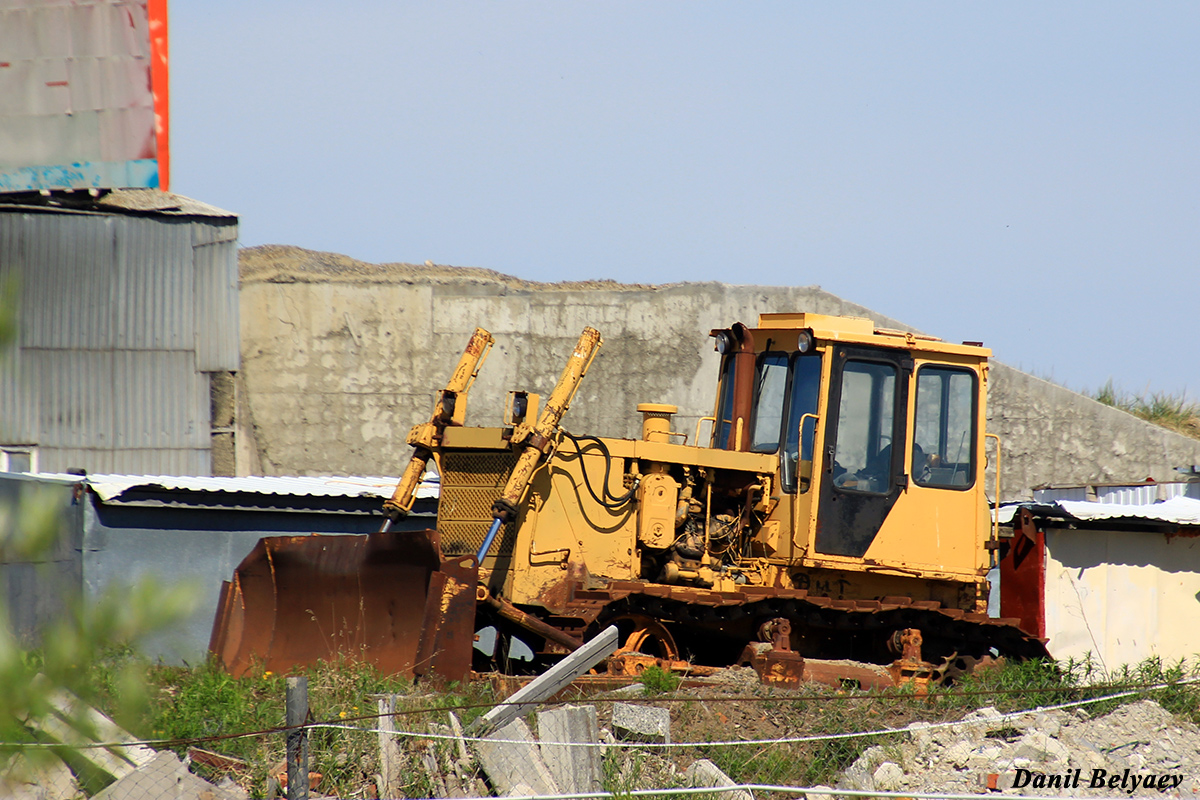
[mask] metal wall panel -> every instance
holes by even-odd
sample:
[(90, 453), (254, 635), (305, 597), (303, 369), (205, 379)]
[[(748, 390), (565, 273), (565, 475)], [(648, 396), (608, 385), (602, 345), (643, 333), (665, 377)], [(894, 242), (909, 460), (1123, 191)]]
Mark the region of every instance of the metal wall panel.
[(195, 280), (190, 225), (182, 221), (121, 217), (115, 220), (116, 266), (113, 291), (113, 312), (114, 346), (119, 349), (191, 350), (194, 346), (195, 321), (193, 296)]
[(1034, 502), (1043, 503), (1054, 503), (1060, 501), (1086, 501), (1088, 497), (1088, 487), (1084, 486), (1076, 487), (1055, 487), (1033, 490)]
[(0, 214), (0, 281), (8, 276), (18, 274), (22, 268), (22, 245), (25, 237), (26, 221), (27, 215), (19, 214)]
[(0, 444), (32, 444), (38, 442), (38, 408), (39, 388), (36, 382), (30, 381), (22, 367), (23, 360), (20, 348), (13, 346), (0, 351)]
[[(240, 365), (240, 341), (237, 250), (235, 239), (201, 244), (194, 246), (195, 270), (195, 345), (198, 369), (205, 371), (237, 371)], [(211, 238), (213, 227), (194, 222), (195, 241)]]
[(1171, 662), (1196, 656), (1195, 633), (1200, 614), (1194, 610), (1200, 591), (1200, 538), (1189, 535), (1169, 537), (1161, 533), (1097, 530), (1071, 530), (1063, 528), (1046, 531), (1047, 560), (1045, 576), (1046, 626), (1049, 652), (1057, 659), (1074, 658), (1080, 661), (1091, 654), (1108, 672), (1156, 656)]
[(1183, 496), (1186, 490), (1186, 484), (1180, 483), (1158, 483), (1139, 486), (1129, 486), (1097, 487), (1096, 498), (1099, 502), (1127, 505), (1149, 505), (1162, 500), (1167, 500), (1176, 497)]
[(22, 343), (23, 347), (90, 349), (107, 349), (113, 346), (112, 318), (113, 290), (116, 271), (114, 237), (116, 222), (112, 217), (86, 215), (29, 213), (21, 215), (25, 228), (22, 244), (21, 268), (22, 298)]
[(192, 226), (193, 236), (193, 246), (197, 246), (222, 242), (230, 242), (235, 244), (238, 240), (238, 226), (236, 222), (236, 217), (229, 216), (222, 218), (216, 218), (211, 221), (207, 220), (193, 222)]
[(117, 449), (144, 449), (211, 448), (209, 378), (196, 371), (194, 353), (183, 351), (142, 351), (118, 350), (113, 353), (111, 383), (113, 414), (113, 431), (112, 446)]
[(197, 475), (207, 476), (211, 474), (211, 449), (146, 449), (115, 450), (110, 453), (111, 462), (115, 471), (132, 474)]
[(236, 225), (210, 225), (195, 219), (45, 212), (4, 211), (0, 206), (0, 274), (17, 274), (21, 283), (19, 351), (0, 365), (0, 442), (38, 445), (42, 471), (80, 467), (93, 471), (208, 475), (211, 471), (210, 390), (208, 371), (236, 370), (239, 362)]
[(123, 450), (76, 448), (45, 448), (39, 450), (40, 470), (44, 472), (63, 472), (68, 469), (83, 468), (96, 473), (112, 471), (145, 475), (209, 475), (211, 471), (211, 454), (209, 450), (173, 449), (139, 449)]
[[(1182, 496), (1187, 496), (1187, 484), (1182, 482), (1164, 482), (1138, 485), (1128, 485), (1061, 487), (1034, 490), (1034, 501), (1042, 503), (1052, 503), (1062, 501), (1086, 501), (1093, 498), (1096, 502), (1120, 505), (1148, 505)], [(1089, 489), (1094, 489), (1094, 498), (1089, 497)]]
[[(17, 339), (0, 349), (0, 444), (30, 444), (36, 442), (38, 434), (37, 416), (38, 398), (37, 385), (29, 381), (22, 370), (21, 332), (18, 318)], [(24, 215), (0, 214), (0, 287), (11, 281), (19, 281), (22, 273), (22, 254), (25, 226)]]
[(29, 379), (37, 383), (40, 400), (39, 409), (39, 447), (77, 447), (91, 449), (111, 448), (113, 444), (113, 353), (109, 351), (26, 349), (23, 355), (23, 368)]
[(112, 450), (106, 449), (72, 448), (66, 447), (39, 447), (39, 471), (47, 473), (63, 473), (70, 469), (84, 469), (90, 472), (112, 469)]

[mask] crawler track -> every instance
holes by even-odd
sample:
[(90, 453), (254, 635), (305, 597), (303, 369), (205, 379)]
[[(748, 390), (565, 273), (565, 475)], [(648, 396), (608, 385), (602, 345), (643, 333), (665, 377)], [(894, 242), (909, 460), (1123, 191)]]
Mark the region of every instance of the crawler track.
[(1018, 628), (1018, 619), (993, 619), (985, 615), (946, 607), (935, 601), (916, 601), (903, 597), (887, 597), (877, 600), (844, 600), (809, 595), (807, 591), (750, 586), (730, 593), (687, 587), (620, 581), (599, 590), (575, 587), (563, 612), (547, 621), (585, 639), (613, 619), (638, 615), (662, 621), (671, 632), (684, 656), (704, 665), (725, 666), (734, 662), (747, 642), (756, 640), (760, 623), (783, 616), (793, 622), (793, 648), (807, 657), (845, 659), (886, 665), (897, 657), (886, 645), (893, 632), (913, 627), (922, 631), (924, 659), (937, 663), (953, 656), (979, 658), (990, 654), (1021, 660), (1048, 656), (1043, 642)]

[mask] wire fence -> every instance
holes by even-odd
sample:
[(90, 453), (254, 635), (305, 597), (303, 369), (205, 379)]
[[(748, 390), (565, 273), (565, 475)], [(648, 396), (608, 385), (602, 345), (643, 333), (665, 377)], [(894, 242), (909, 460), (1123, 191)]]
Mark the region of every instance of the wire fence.
[[(409, 798), (476, 797), (564, 798), (701, 796), (729, 800), (810, 796), (948, 798), (998, 794), (1016, 797), (1124, 797), (1144, 793), (1189, 797), (1200, 796), (1200, 730), (1186, 717), (1200, 715), (1200, 686), (1189, 678), (1165, 683), (1085, 686), (992, 686), (958, 691), (866, 693), (831, 690), (777, 691), (754, 684), (696, 686), (650, 695), (641, 683), (614, 691), (576, 691), (496, 730), (475, 730), (482, 712), (496, 703), (446, 705), (427, 693), (384, 694), (362, 699), (359, 713), (254, 731), (233, 731), (191, 740), (112, 741), (73, 746), (75, 754), (101, 749), (120, 756), (136, 744), (153, 749), (106, 790), (105, 800), (134, 800), (166, 796), (300, 796), (307, 781), (309, 796)], [(257, 739), (272, 757), (257, 764), (220, 753), (236, 739)], [(288, 765), (285, 741), (303, 733), (309, 763)], [(42, 742), (40, 748), (54, 753), (63, 749)]]

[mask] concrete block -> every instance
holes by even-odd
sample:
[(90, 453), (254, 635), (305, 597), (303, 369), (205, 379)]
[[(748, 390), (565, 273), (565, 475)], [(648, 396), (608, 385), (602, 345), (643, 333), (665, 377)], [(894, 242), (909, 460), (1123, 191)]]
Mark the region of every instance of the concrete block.
[(670, 715), (667, 709), (650, 706), (616, 703), (613, 707), (613, 730), (619, 740), (655, 743), (670, 743)]
[(962, 768), (966, 767), (973, 753), (974, 749), (972, 742), (968, 741), (958, 741), (947, 748), (944, 754), (945, 760), (957, 768)]
[(1061, 762), (1065, 763), (1070, 760), (1070, 750), (1055, 739), (1039, 731), (1029, 731), (1015, 744), (1014, 753), (1016, 757), (1029, 759), (1035, 763), (1046, 764)]
[(144, 800), (149, 797), (171, 798), (175, 800), (240, 800), (244, 796), (222, 789), (192, 774), (172, 751), (161, 751), (148, 763), (111, 784), (92, 800)]
[(523, 784), (531, 790), (531, 794), (543, 795), (559, 793), (559, 789), (540, 753), (536, 742), (528, 726), (523, 719), (516, 719), (475, 744), (478, 760), (494, 789), (498, 795), (514, 795), (516, 787)]
[(893, 762), (888, 761), (879, 765), (872, 775), (876, 789), (883, 791), (897, 791), (901, 788), (905, 773), (901, 767)]
[(33, 764), (21, 754), (17, 752), (0, 771), (0, 796), (9, 800), (72, 800), (83, 797), (83, 793), (78, 786), (70, 769), (58, 758), (49, 759), (44, 763)]
[(566, 706), (539, 712), (537, 718), (541, 753), (553, 777), (563, 792), (599, 792), (602, 787), (601, 755), (599, 746), (599, 730), (595, 706)]
[[(706, 759), (701, 759), (691, 764), (684, 773), (684, 778), (691, 788), (718, 788), (736, 786), (735, 782), (711, 761)], [(749, 791), (741, 789), (719, 793), (719, 797), (725, 800), (754, 800), (753, 794)]]

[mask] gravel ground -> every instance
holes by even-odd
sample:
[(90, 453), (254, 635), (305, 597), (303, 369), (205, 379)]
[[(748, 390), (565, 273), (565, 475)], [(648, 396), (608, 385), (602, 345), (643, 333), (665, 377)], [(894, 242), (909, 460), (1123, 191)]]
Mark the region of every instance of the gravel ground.
[(1093, 718), (1083, 709), (1036, 712), (1008, 719), (989, 707), (972, 713), (956, 726), (940, 727), (913, 722), (907, 742), (869, 748), (844, 774), (837, 788), (892, 791), (1013, 794), (1065, 797), (1200, 796), (1200, 728), (1172, 715), (1150, 700), (1127, 704), (1109, 714)]

